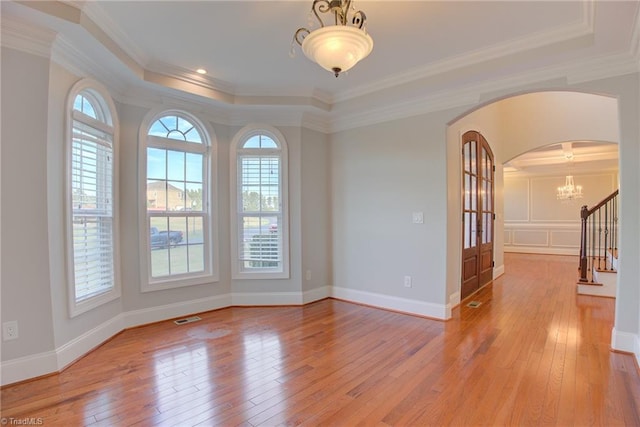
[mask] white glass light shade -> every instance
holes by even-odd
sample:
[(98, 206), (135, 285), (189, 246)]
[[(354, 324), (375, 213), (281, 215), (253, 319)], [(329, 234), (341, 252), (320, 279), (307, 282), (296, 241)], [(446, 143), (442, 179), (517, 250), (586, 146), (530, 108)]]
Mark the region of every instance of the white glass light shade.
[(347, 71), (371, 52), (373, 47), (373, 39), (361, 29), (350, 26), (334, 25), (320, 28), (313, 31), (305, 37), (302, 43), (302, 50), (308, 58), (317, 63), (325, 69), (332, 72), (337, 75), (341, 72)]

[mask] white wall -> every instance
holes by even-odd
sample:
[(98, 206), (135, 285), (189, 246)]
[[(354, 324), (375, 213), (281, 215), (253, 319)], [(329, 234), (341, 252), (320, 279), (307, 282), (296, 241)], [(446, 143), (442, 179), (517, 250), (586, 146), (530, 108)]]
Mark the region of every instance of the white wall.
[(617, 189), (617, 173), (608, 173), (574, 174), (575, 185), (583, 185), (584, 198), (568, 201), (561, 201), (556, 199), (556, 188), (565, 184), (565, 175), (553, 175), (515, 176), (511, 174), (505, 174), (504, 181), (504, 252), (513, 252), (578, 255), (580, 246), (580, 210), (582, 205), (593, 206)]

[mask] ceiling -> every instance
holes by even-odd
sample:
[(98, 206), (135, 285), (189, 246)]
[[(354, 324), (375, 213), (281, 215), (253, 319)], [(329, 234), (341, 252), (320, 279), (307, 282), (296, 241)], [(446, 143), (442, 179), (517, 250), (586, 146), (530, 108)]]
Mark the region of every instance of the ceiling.
[(505, 176), (538, 175), (555, 175), (588, 173), (594, 171), (618, 171), (618, 144), (589, 141), (571, 141), (562, 143), (552, 144), (527, 152), (505, 163), (504, 168)]
[[(400, 116), (476, 104), (545, 81), (550, 88), (638, 71), (640, 60), (640, 1), (478, 1), (354, 1), (355, 6), (367, 14), (367, 30), (375, 42), (372, 54), (338, 79), (307, 59), (296, 44), (294, 59), (289, 56), (295, 29), (308, 25), (311, 0), (235, 1), (57, 1), (29, 2), (2, 1), (2, 45), (19, 46), (37, 39), (50, 39), (51, 57), (77, 74), (94, 76), (110, 88), (120, 101), (164, 96), (201, 104), (233, 123), (235, 114), (279, 114), (298, 115), (308, 127), (332, 132)], [(209, 71), (204, 77), (194, 72), (200, 67)], [(513, 164), (525, 164), (522, 158)], [(540, 157), (542, 152), (528, 155)]]

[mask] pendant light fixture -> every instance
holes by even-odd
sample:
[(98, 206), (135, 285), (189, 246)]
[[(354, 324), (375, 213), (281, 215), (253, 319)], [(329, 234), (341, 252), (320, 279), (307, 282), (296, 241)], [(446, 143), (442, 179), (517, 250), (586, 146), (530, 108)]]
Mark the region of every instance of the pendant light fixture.
[(571, 200), (578, 199), (583, 197), (582, 186), (574, 184), (574, 177), (570, 175), (565, 177), (565, 185), (563, 186), (557, 187), (557, 200)]
[[(337, 77), (343, 72), (347, 71), (371, 53), (373, 46), (373, 40), (366, 32), (365, 28), (366, 16), (363, 12), (352, 8), (352, 0), (313, 0), (311, 11), (319, 23), (320, 27), (313, 30), (302, 27), (295, 32), (294, 39), (301, 47), (305, 55), (323, 68), (331, 72)], [(333, 15), (333, 24), (327, 26), (319, 15)], [(292, 44), (292, 55), (295, 54)]]

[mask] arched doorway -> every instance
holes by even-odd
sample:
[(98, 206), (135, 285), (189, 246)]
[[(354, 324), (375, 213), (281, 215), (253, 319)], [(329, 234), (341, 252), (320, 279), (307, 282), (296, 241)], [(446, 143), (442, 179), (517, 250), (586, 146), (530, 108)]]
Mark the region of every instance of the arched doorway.
[(463, 250), (462, 221), (462, 197), (459, 191), (462, 187), (463, 167), (461, 159), (462, 135), (471, 130), (481, 133), (491, 144), (496, 168), (495, 175), (495, 227), (493, 259), (495, 263), (492, 276), (497, 277), (504, 271), (504, 234), (503, 163), (521, 154), (553, 142), (587, 140), (620, 143), (618, 101), (614, 97), (571, 91), (546, 91), (521, 94), (495, 100), (468, 112), (450, 122), (447, 129), (447, 165), (448, 194), (447, 213), (449, 222), (447, 228), (447, 293), (449, 304), (454, 307), (462, 300), (462, 269), (461, 262)]

